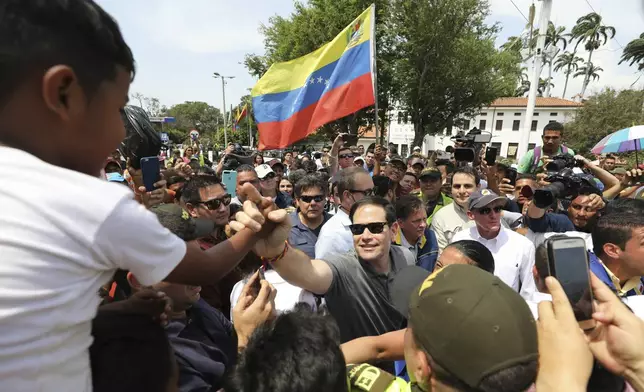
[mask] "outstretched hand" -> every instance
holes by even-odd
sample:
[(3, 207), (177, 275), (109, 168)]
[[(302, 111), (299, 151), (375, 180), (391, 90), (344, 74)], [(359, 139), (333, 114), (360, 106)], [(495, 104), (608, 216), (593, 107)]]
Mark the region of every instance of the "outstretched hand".
[(259, 275), (256, 271), (251, 277), (244, 287), (238, 301), (234, 306), (233, 311), (233, 316), (234, 326), (238, 336), (238, 346), (243, 347), (255, 329), (273, 316), (275, 308), (274, 300), (277, 293), (276, 289), (265, 280), (260, 281), (261, 287), (256, 297), (252, 293), (252, 287), (259, 279)]
[(247, 182), (240, 190), (241, 197), (246, 199), (243, 205), (243, 210), (238, 212), (235, 216), (235, 220), (230, 222), (230, 227), (237, 232), (247, 228), (258, 234), (259, 239), (254, 248), (254, 252), (260, 256), (267, 257), (274, 257), (278, 255), (283, 251), (285, 242), (288, 238), (291, 226), (287, 211), (283, 209), (278, 209), (271, 198), (266, 198), (262, 197), (257, 189), (251, 184)]

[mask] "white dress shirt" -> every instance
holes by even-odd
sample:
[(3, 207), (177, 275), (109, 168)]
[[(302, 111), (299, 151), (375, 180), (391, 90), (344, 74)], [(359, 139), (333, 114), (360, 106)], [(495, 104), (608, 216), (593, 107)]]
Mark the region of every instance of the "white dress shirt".
[(332, 253), (338, 253), (343, 254), (354, 248), (353, 237), (349, 228), (351, 221), (347, 213), (343, 209), (339, 208), (334, 216), (325, 223), (322, 228), (315, 246), (315, 259), (322, 260), (326, 256)]
[(489, 240), (481, 237), (476, 226), (460, 231), (453, 236), (452, 242), (463, 240), (473, 240), (482, 244), (488, 248), (494, 257), (495, 263), (495, 269), (494, 274), (504, 282), (518, 292), (525, 298), (530, 298), (536, 290), (534, 279), (532, 273), (535, 261), (535, 248), (531, 241), (521, 235), (503, 227), (502, 226), (497, 237)]

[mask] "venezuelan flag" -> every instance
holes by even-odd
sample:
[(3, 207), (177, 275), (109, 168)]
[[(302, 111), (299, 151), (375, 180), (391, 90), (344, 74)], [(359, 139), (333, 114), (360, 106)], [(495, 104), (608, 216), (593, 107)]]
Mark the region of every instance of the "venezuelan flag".
[(374, 80), (373, 76), (375, 7), (373, 4), (331, 41), (312, 53), (291, 61), (273, 64), (270, 68), (254, 87), (251, 93), (255, 120), (258, 126), (260, 150), (286, 147), (314, 132), (320, 126), (374, 104)]

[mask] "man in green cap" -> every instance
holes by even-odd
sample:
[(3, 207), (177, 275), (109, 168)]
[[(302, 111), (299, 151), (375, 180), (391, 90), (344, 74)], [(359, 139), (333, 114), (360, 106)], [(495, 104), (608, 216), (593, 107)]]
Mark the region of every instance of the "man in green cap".
[(419, 177), (420, 185), (419, 193), (414, 193), (419, 196), (424, 203), (428, 218), (427, 219), (427, 226), (431, 225), (432, 219), (435, 213), (439, 211), (443, 207), (452, 203), (452, 199), (443, 193), (441, 192), (442, 180), (441, 173), (437, 168), (429, 167), (422, 170)]

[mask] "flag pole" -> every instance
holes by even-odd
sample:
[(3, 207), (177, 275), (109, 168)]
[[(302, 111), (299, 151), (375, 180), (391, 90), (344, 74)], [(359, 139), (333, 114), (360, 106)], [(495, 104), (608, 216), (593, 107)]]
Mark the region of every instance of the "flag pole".
[(252, 132), (252, 128), (250, 112), (250, 99), (249, 101), (246, 105), (246, 116), (248, 124), (249, 140), (249, 147), (251, 148), (253, 147)]
[[(371, 14), (372, 25), (370, 41), (371, 41), (371, 49), (372, 55), (371, 62), (373, 85), (374, 96), (375, 118), (375, 133), (376, 143), (378, 143), (379, 129), (378, 102), (377, 78), (376, 55), (376, 46), (375, 31), (376, 25), (375, 2), (370, 6), (372, 7)], [(380, 132), (380, 138), (382, 141), (382, 132)]]

